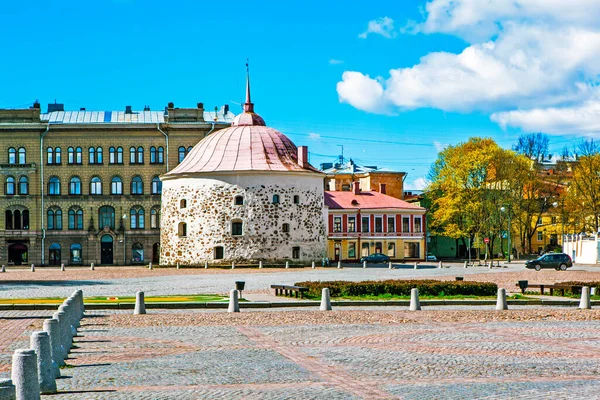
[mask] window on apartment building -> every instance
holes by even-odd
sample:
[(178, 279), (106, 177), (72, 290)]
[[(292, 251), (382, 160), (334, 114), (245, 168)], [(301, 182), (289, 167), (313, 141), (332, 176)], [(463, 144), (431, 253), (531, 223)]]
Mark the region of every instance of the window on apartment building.
[(11, 176), (6, 177), (5, 186), (5, 195), (15, 195), (16, 193), (16, 187), (15, 178)]
[(123, 193), (122, 181), (120, 177), (116, 176), (111, 179), (111, 195), (122, 195)]
[(150, 146), (150, 163), (153, 164), (160, 164), (164, 163), (164, 151), (163, 147), (156, 147), (152, 146), (151, 148)]
[(300, 247), (292, 247), (292, 258), (295, 259), (299, 259), (300, 257)]
[(145, 212), (143, 208), (138, 206), (139, 207), (134, 207), (130, 209), (130, 223), (131, 229), (144, 229), (145, 227)]
[(290, 229), (288, 223), (284, 223), (283, 225), (282, 223), (282, 232), (284, 233), (288, 233)]
[(348, 245), (348, 257), (349, 259), (353, 259), (356, 258), (356, 243), (354, 242), (349, 242)]
[(54, 151), (52, 147), (48, 147), (47, 150), (47, 164), (53, 164), (54, 162)]
[(18, 151), (18, 164), (22, 165), (26, 164), (26, 152), (25, 148), (20, 147)]
[(90, 147), (88, 151), (89, 155), (89, 164), (95, 164), (96, 162), (95, 152), (95, 148), (94, 147)]
[(402, 232), (410, 232), (410, 218), (408, 217), (403, 217), (402, 220)]
[(122, 164), (123, 162), (123, 151), (122, 147), (119, 147), (115, 149), (114, 147), (110, 147), (109, 152), (109, 163), (112, 164)]
[(362, 216), (361, 219), (361, 232), (365, 233), (366, 232), (370, 232), (370, 217), (368, 216)]
[(538, 241), (542, 241), (543, 239), (543, 235), (542, 231), (537, 231), (537, 239)]
[(135, 164), (137, 159), (136, 154), (136, 148), (134, 147), (130, 147), (130, 164)]
[(8, 163), (12, 165), (16, 164), (16, 149), (14, 148), (9, 148), (8, 151)]
[(178, 162), (180, 163), (184, 160), (186, 155), (186, 151), (185, 147), (182, 146), (178, 148)]
[(103, 164), (103, 151), (102, 147), (97, 147), (96, 150), (96, 164)]
[(139, 176), (135, 176), (132, 178), (131, 185), (131, 194), (134, 195), (142, 195), (143, 193), (143, 182), (141, 177)]
[(150, 164), (156, 164), (157, 162), (157, 151), (156, 147), (152, 146), (150, 148)]
[(102, 230), (105, 226), (115, 230), (115, 211), (113, 207), (109, 206), (103, 206), (99, 208), (98, 214), (99, 226)]
[(343, 184), (342, 187), (342, 191), (350, 191), (350, 185), (348, 184)]
[(240, 221), (233, 221), (231, 225), (231, 234), (235, 236), (239, 236), (243, 234), (243, 223)]
[(388, 216), (387, 219), (387, 232), (395, 232), (395, 217), (393, 216)]
[(60, 182), (59, 178), (54, 176), (54, 177), (49, 178), (48, 185), (48, 195), (60, 195), (61, 193), (60, 186)]
[(370, 253), (370, 247), (368, 242), (363, 242), (361, 246), (361, 257), (368, 256)]
[(348, 232), (356, 232), (356, 217), (354, 216), (349, 216), (348, 219)]
[(52, 207), (47, 210), (47, 229), (50, 230), (62, 230), (62, 211), (60, 208), (56, 207)]
[(375, 232), (378, 233), (382, 233), (383, 231), (383, 217), (379, 216), (377, 216), (373, 219), (375, 219)]
[(151, 194), (160, 194), (162, 191), (162, 183), (159, 177), (157, 176), (156, 176), (152, 178), (151, 187)]
[(138, 147), (137, 150), (137, 163), (139, 164), (143, 164), (144, 162), (144, 151), (143, 147)]
[(333, 232), (339, 233), (337, 232), (342, 232), (342, 217), (340, 216), (334, 216), (333, 221)]
[(68, 164), (74, 164), (75, 162), (75, 151), (73, 147), (69, 147), (68, 150)]
[(151, 213), (150, 228), (153, 229), (158, 229), (160, 225), (159, 220), (160, 222), (160, 209), (157, 205), (151, 209)]
[(19, 179), (19, 187), (18, 189), (19, 195), (28, 195), (29, 193), (29, 182), (27, 177), (25, 176), (21, 176)]
[(161, 145), (157, 150), (157, 163), (159, 164), (163, 164), (164, 162), (164, 149)]
[(394, 253), (396, 252), (395, 247), (395, 243), (388, 243), (388, 247), (387, 252), (388, 257), (393, 258), (395, 258), (396, 254)]
[(68, 229), (71, 230), (83, 230), (83, 212), (81, 208), (77, 207), (72, 207), (68, 212)]
[(77, 147), (75, 150), (75, 164), (82, 164), (82, 149), (81, 147)]
[(69, 186), (69, 195), (81, 195), (81, 181), (79, 177), (73, 177), (70, 179)]
[(90, 184), (90, 195), (102, 195), (102, 183), (100, 178), (96, 176), (91, 179)]
[(422, 221), (421, 217), (415, 217), (414, 220), (414, 232), (418, 233), (422, 232)]
[(542, 219), (543, 218), (539, 217), (538, 216), (536, 224), (539, 226), (541, 226), (543, 223)]
[(29, 211), (26, 209), (16, 209), (12, 210), (10, 209), (5, 211), (5, 230), (29, 230)]
[(376, 242), (375, 245), (375, 253), (381, 254), (383, 249), (382, 242)]
[(193, 146), (189, 146), (187, 149), (187, 152), (188, 154), (193, 150)]
[(557, 216), (552, 216), (551, 219), (551, 224), (557, 224)]

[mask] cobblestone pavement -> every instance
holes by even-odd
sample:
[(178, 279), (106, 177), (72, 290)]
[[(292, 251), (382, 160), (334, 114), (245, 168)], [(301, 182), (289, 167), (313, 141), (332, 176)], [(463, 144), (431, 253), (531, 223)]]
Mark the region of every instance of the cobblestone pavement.
[[(292, 309), (282, 311), (260, 310), (230, 314), (217, 310), (149, 310), (150, 314), (135, 317), (126, 311), (92, 311), (83, 319), (80, 335), (58, 382), (59, 394), (51, 397), (57, 399), (389, 399), (543, 399), (600, 398), (600, 311), (563, 309), (493, 311), (480, 309), (470, 311), (472, 323), (458, 318), (465, 310), (427, 310), (412, 313), (403, 309), (370, 309), (323, 312)], [(42, 319), (52, 313), (43, 311), (0, 312), (0, 377), (9, 376), (9, 354), (17, 348), (27, 346), (29, 334), (41, 326)]]
[(415, 271), (411, 265), (397, 264), (391, 270), (381, 265), (371, 265), (366, 269), (357, 267), (333, 268), (324, 268), (256, 269), (156, 269), (150, 270), (140, 267), (97, 267), (95, 271), (83, 268), (69, 268), (64, 273), (55, 268), (37, 268), (35, 273), (24, 269), (9, 269), (6, 273), (0, 274), (0, 298), (61, 297), (68, 297), (76, 287), (83, 289), (85, 296), (132, 296), (139, 290), (144, 291), (146, 295), (193, 294), (203, 293), (222, 294), (235, 287), (235, 281), (246, 281), (245, 293), (268, 293), (271, 284), (292, 284), (302, 281), (350, 280), (417, 279), (429, 278), (447, 280), (454, 280), (456, 276), (462, 276), (467, 280), (494, 282), (512, 292), (519, 291), (515, 284), (519, 280), (524, 279), (536, 283), (552, 283), (558, 281), (583, 281), (600, 280), (600, 268), (591, 266), (578, 266), (565, 272), (545, 270), (538, 272), (525, 269), (523, 264), (513, 263), (507, 268), (495, 268), (475, 267), (464, 269), (461, 264), (447, 264), (449, 268), (438, 269), (435, 263), (423, 263)]

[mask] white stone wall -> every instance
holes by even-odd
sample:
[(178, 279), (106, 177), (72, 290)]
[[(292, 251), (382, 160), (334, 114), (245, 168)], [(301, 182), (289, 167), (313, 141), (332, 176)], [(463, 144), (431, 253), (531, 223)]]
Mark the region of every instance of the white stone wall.
[[(326, 255), (326, 234), (322, 176), (315, 174), (261, 172), (249, 174), (212, 174), (210, 179), (200, 177), (163, 180), (161, 223), (161, 265), (203, 265), (205, 261), (212, 263), (275, 261), (306, 262), (320, 259)], [(231, 234), (231, 223), (240, 220), (243, 224), (243, 233), (240, 237)], [(178, 237), (178, 226), (181, 221), (187, 224), (187, 237)], [(215, 246), (223, 246), (224, 260), (215, 260)], [(300, 247), (300, 259), (292, 259), (292, 247)], [(235, 205), (234, 200), (238, 194), (244, 197), (244, 205)], [(273, 194), (280, 195), (280, 204), (273, 204)], [(283, 223), (289, 224), (289, 232), (282, 232)], [(293, 204), (293, 195), (299, 195), (299, 204)], [(187, 208), (180, 208), (181, 199), (186, 199)]]

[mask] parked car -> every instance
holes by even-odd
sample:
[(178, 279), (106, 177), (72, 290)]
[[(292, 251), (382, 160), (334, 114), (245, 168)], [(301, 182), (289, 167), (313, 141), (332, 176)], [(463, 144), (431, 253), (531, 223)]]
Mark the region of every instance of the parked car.
[(438, 261), (436, 256), (432, 254), (427, 253), (426, 260), (429, 261)]
[(543, 268), (552, 268), (564, 271), (568, 268), (572, 267), (572, 261), (570, 256), (566, 254), (562, 253), (547, 253), (534, 260), (528, 260), (525, 264), (526, 268), (530, 269), (534, 269), (538, 271)]
[(390, 259), (387, 255), (380, 253), (375, 253), (368, 256), (363, 257), (359, 260), (362, 264), (365, 260), (368, 263), (387, 263), (391, 260)]

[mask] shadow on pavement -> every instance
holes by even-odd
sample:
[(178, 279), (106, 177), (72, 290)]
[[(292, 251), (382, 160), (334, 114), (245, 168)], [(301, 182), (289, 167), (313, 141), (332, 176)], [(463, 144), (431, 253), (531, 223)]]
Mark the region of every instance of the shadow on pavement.
[(0, 280), (0, 285), (2, 285), (0, 291), (4, 290), (8, 290), (20, 287), (33, 286), (83, 286), (106, 285), (111, 285), (111, 282), (103, 281), (96, 281), (74, 280)]

